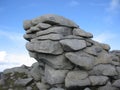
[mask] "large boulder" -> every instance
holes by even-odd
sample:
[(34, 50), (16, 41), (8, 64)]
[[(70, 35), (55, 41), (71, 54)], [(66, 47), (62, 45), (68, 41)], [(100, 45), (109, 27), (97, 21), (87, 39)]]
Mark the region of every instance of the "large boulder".
[(83, 87), (81, 86), (87, 86), (91, 84), (89, 79), (86, 77), (88, 77), (88, 73), (84, 71), (70, 71), (67, 75), (65, 79), (65, 86), (68, 87), (79, 86)]
[(23, 37), (28, 41), (26, 45), (26, 47), (29, 53), (30, 57), (31, 57), (37, 60), (37, 62), (35, 63), (30, 67), (24, 65), (22, 66), (4, 70), (4, 72), (0, 72), (0, 90), (120, 90), (120, 50), (116, 50), (110, 51), (110, 47), (108, 44), (100, 43), (96, 41), (92, 40), (93, 35), (90, 33), (80, 28), (77, 24), (70, 20), (61, 16), (52, 14), (48, 14), (36, 18), (31, 20), (28, 20), (24, 21), (24, 25), (23, 26), (26, 32)]

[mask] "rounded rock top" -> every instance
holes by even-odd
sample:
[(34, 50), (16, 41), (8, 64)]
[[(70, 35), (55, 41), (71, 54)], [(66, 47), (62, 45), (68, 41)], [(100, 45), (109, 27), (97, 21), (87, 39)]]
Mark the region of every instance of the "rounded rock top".
[(37, 25), (39, 23), (47, 23), (53, 25), (54, 24), (62, 26), (72, 27), (76, 28), (79, 27), (77, 24), (72, 21), (68, 19), (63, 17), (64, 16), (60, 16), (55, 14), (45, 14), (47, 15), (43, 15), (32, 20), (32, 24), (35, 25)]

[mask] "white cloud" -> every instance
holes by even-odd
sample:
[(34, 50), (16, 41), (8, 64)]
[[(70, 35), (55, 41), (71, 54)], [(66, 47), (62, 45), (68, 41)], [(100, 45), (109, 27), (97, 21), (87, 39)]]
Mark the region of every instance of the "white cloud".
[(111, 0), (111, 2), (109, 4), (108, 10), (110, 11), (114, 11), (120, 9), (120, 0)]
[(74, 7), (79, 5), (80, 3), (77, 1), (74, 0), (70, 2), (69, 5), (69, 6)]
[(107, 42), (107, 41), (112, 39), (116, 37), (116, 35), (112, 33), (107, 32), (103, 32), (105, 33), (102, 33), (94, 37), (93, 40), (103, 43)]
[(5, 59), (6, 53), (5, 51), (0, 51), (0, 61), (3, 61)]
[(32, 58), (30, 58), (30, 56), (26, 53), (28, 52), (24, 53), (16, 53), (18, 54), (14, 53), (8, 53), (5, 51), (0, 51), (0, 71), (3, 71), (4, 69), (18, 66), (23, 65), (23, 64), (29, 66), (35, 62), (36, 60)]

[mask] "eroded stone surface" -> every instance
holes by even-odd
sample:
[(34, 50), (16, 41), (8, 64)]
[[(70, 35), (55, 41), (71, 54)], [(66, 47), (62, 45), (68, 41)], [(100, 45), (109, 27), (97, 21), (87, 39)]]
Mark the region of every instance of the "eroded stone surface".
[(53, 84), (59, 84), (63, 83), (65, 78), (68, 71), (69, 70), (56, 70), (46, 65), (45, 70), (45, 79), (48, 83), (52, 85)]
[(62, 45), (64, 50), (67, 51), (73, 51), (71, 50), (76, 51), (82, 49), (86, 47), (86, 42), (84, 40), (72, 39), (63, 39), (65, 40), (61, 40), (60, 42)]
[(65, 79), (65, 85), (66, 87), (75, 86), (86, 86), (90, 85), (90, 80), (86, 77), (88, 77), (88, 73), (84, 71), (70, 71), (67, 75)]
[(92, 40), (93, 35), (90, 33), (80, 28), (77, 24), (70, 20), (58, 15), (48, 14), (49, 15), (44, 15), (34, 19), (25, 21), (23, 26), (26, 32), (23, 37), (28, 41), (26, 45), (26, 47), (29, 53), (30, 57), (31, 57), (37, 60), (37, 62), (35, 63), (30, 67), (24, 65), (22, 66), (4, 70), (4, 72), (0, 72), (0, 90), (120, 90), (120, 50), (116, 50), (110, 51), (110, 47), (109, 45)]
[(73, 63), (80, 66), (81, 67), (88, 70), (92, 69), (94, 64), (94, 57), (91, 56), (86, 53), (80, 53), (82, 52), (76, 54), (74, 53), (66, 53), (65, 56)]

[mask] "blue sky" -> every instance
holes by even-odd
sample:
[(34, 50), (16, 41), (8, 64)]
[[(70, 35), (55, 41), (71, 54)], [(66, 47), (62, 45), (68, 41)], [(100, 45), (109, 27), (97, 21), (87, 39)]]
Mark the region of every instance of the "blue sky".
[(115, 49), (120, 50), (120, 39), (119, 41), (120, 33), (120, 0), (0, 0), (0, 49), (0, 71), (1, 71), (6, 68), (22, 65), (22, 64), (31, 65), (35, 60), (30, 58), (26, 49), (25, 50), (25, 45), (26, 41), (23, 39), (23, 35), (25, 32), (23, 29), (23, 21), (27, 19), (32, 19), (39, 16), (46, 14), (56, 14), (61, 15), (72, 20), (78, 24), (81, 28), (87, 31), (92, 33), (95, 37), (93, 39), (103, 43), (109, 44), (111, 46), (111, 50)]

